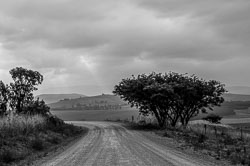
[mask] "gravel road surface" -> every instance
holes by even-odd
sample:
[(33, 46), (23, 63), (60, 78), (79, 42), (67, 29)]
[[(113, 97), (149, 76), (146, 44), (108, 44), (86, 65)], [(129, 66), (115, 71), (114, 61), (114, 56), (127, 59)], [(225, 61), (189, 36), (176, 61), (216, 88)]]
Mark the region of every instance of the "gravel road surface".
[(167, 143), (162, 144), (146, 137), (141, 133), (137, 131), (128, 130), (118, 123), (106, 122), (84, 122), (73, 122), (75, 125), (88, 127), (90, 129), (87, 135), (65, 150), (61, 153), (54, 157), (46, 161), (41, 165), (46, 166), (113, 166), (117, 165), (122, 166), (185, 166), (183, 165), (192, 166), (201, 166), (222, 165), (208, 157), (208, 158), (192, 154), (188, 154), (172, 146), (167, 146)]

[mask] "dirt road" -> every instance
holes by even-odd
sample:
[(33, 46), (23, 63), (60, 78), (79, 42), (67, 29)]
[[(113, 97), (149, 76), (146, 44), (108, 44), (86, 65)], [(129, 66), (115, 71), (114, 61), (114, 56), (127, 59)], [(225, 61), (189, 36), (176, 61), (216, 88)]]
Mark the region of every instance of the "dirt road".
[(180, 166), (184, 165), (193, 166), (203, 166), (219, 165), (214, 160), (203, 158), (199, 156), (191, 155), (185, 153), (175, 148), (170, 146), (164, 145), (159, 142), (149, 139), (139, 132), (128, 130), (120, 125), (120, 124), (108, 122), (74, 122), (74, 124), (81, 126), (86, 126), (90, 129), (87, 135), (73, 145), (60, 154), (42, 164), (44, 166), (105, 166), (103, 165), (110, 166), (114, 165), (127, 166)]

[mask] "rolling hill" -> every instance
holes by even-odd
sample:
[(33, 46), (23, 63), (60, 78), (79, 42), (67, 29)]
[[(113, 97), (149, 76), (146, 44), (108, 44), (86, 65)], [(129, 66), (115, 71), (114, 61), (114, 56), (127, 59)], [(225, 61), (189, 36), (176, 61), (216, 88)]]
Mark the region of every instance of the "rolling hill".
[(226, 102), (227, 101), (250, 101), (250, 95), (241, 94), (237, 94), (227, 93), (223, 95), (223, 96)]
[(67, 99), (61, 100), (58, 102), (49, 104), (49, 106), (53, 109), (77, 109), (81, 110), (90, 109), (106, 109), (120, 106), (125, 105), (127, 105), (127, 103), (123, 101), (120, 97), (113, 95), (104, 94), (102, 95), (88, 97), (84, 97), (72, 99)]
[(241, 94), (250, 95), (250, 87), (246, 86), (230, 86), (225, 88), (227, 89), (229, 93), (236, 94)]
[(38, 98), (45, 101), (46, 104), (54, 103), (60, 101), (60, 100), (69, 99), (73, 99), (82, 97), (86, 97), (85, 95), (73, 93), (71, 94), (42, 94), (35, 97), (36, 98)]
[[(209, 114), (210, 113), (214, 113), (219, 115), (223, 117), (228, 116), (235, 116), (236, 114), (236, 109), (239, 113), (241, 109), (242, 110), (246, 111), (245, 112), (245, 114), (246, 112), (247, 114), (246, 109), (247, 111), (250, 106), (250, 101), (226, 101), (219, 107), (217, 107), (217, 106), (213, 108), (213, 111), (207, 109), (207, 113)], [(193, 118), (195, 119), (199, 119), (207, 115), (207, 114), (200, 113), (197, 117)], [(248, 112), (249, 113), (250, 115), (250, 112)]]
[[(69, 120), (83, 119), (88, 120), (103, 120), (112, 118), (114, 119), (127, 117), (125, 118), (131, 118), (132, 115), (138, 114), (135, 108), (131, 109), (128, 104), (117, 96), (104, 94), (102, 95), (88, 97), (84, 97), (72, 99), (64, 99), (54, 103), (49, 104), (52, 110), (56, 114), (65, 114), (67, 116), (74, 117)], [(212, 112), (221, 116), (235, 116), (235, 110), (244, 110), (250, 108), (250, 95), (246, 95), (232, 94), (228, 93), (224, 94), (225, 102), (219, 107), (214, 107), (214, 111), (208, 111), (208, 113), (212, 113)], [(208, 114), (201, 114), (193, 119), (200, 119)], [(110, 110), (119, 110), (114, 117), (114, 111)], [(77, 111), (75, 110), (86, 110), (84, 111)], [(65, 120), (68, 118), (63, 116)], [(105, 115), (102, 113), (105, 112)], [(123, 110), (123, 114), (121, 114), (122, 112)]]

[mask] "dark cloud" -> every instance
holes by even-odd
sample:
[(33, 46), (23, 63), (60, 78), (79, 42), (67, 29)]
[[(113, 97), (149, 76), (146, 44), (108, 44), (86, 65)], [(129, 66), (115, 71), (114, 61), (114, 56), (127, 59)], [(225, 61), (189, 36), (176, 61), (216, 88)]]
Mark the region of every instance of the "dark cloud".
[(182, 0), (178, 1), (168, 0), (163, 1), (159, 0), (152, 1), (148, 0), (137, 0), (139, 7), (144, 7), (155, 12), (158, 17), (170, 17), (174, 18), (183, 16), (184, 15), (188, 16), (202, 23), (204, 23), (215, 31), (218, 31), (218, 34), (226, 38), (232, 42), (236, 41), (242, 43), (247, 42), (249, 45), (249, 35), (250, 23), (249, 19), (250, 11), (250, 2), (246, 0), (235, 1), (227, 0), (212, 0), (208, 1), (190, 0)]
[(121, 79), (130, 75), (154, 71), (163, 72), (174, 71), (178, 72), (196, 74), (202, 77), (210, 79), (215, 78), (230, 84), (250, 84), (250, 79), (246, 79), (246, 74), (240, 74), (242, 70), (246, 71), (250, 69), (248, 62), (250, 38), (249, 34), (250, 24), (250, 2), (243, 0), (238, 1), (220, 0), (203, 1), (197, 0), (183, 0), (179, 1), (167, 0), (135, 0), (107, 0), (102, 3), (97, 0), (86, 0), (82, 1), (64, 0), (43, 1), (29, 0), (21, 0), (17, 1), (0, 1), (0, 73), (3, 79), (8, 80), (6, 74), (8, 70), (16, 66), (22, 66), (41, 71), (45, 76), (45, 82), (41, 89), (49, 89), (57, 87), (71, 87), (80, 85), (101, 87), (105, 90), (109, 89)]

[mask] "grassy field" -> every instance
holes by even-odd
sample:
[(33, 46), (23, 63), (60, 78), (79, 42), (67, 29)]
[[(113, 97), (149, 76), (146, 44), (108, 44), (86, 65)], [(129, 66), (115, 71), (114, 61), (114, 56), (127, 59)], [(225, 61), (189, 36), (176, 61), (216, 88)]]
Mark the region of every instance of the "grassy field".
[[(124, 108), (121, 110), (53, 110), (51, 111), (53, 114), (66, 121), (79, 121), (83, 120), (90, 121), (95, 121), (114, 120), (119, 120), (117, 119), (124, 120), (131, 120), (131, 119), (133, 115), (135, 120), (136, 120), (139, 114), (138, 110), (134, 109), (132, 109), (128, 107), (129, 108)], [(214, 111), (213, 113), (219, 114), (223, 117), (222, 122), (223, 123), (229, 124), (234, 123), (250, 123), (250, 113), (248, 114), (244, 113), (247, 111), (243, 110), (244, 114), (245, 115), (242, 114), (240, 110), (238, 110), (236, 114), (232, 112), (230, 108), (229, 112), (231, 113), (225, 114), (226, 110), (226, 108), (221, 108), (219, 109)], [(192, 119), (194, 120), (201, 119), (203, 119), (201, 118), (208, 115), (206, 114), (202, 114)]]
[(115, 120), (127, 120), (127, 119), (131, 120), (132, 116), (134, 116), (135, 121), (137, 117), (138, 117), (139, 113), (138, 111), (130, 108), (126, 108), (128, 109), (116, 110), (61, 110), (51, 111), (52, 113), (53, 114), (66, 121), (80, 121), (84, 120), (89, 121), (96, 121)]

